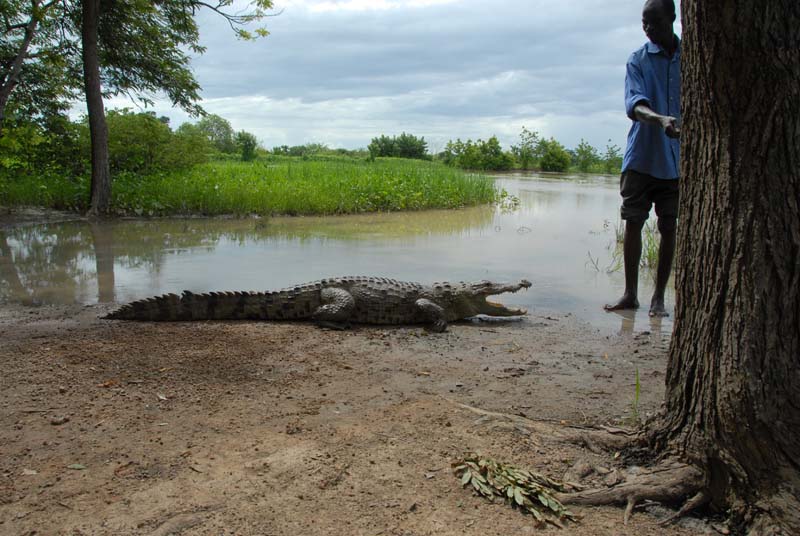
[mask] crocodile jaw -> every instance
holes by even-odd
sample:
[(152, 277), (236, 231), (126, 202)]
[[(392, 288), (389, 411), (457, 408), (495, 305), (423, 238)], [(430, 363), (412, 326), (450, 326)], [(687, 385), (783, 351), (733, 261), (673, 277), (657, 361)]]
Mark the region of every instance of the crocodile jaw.
[(501, 317), (512, 316), (519, 316), (527, 314), (527, 309), (522, 309), (510, 308), (498, 303), (490, 301), (486, 298), (499, 294), (506, 293), (515, 293), (523, 289), (527, 289), (531, 287), (531, 283), (523, 279), (519, 283), (513, 284), (494, 284), (485, 282), (479, 283), (485, 287), (480, 289), (476, 297), (479, 301), (478, 304), (478, 314)]

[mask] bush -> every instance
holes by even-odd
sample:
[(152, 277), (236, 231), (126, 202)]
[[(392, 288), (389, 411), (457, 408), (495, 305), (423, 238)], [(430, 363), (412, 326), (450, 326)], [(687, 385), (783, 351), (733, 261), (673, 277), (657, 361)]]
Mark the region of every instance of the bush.
[(109, 136), (108, 141), (110, 166), (112, 174), (127, 171), (139, 174), (147, 174), (165, 169), (164, 154), (162, 149), (169, 144), (172, 133), (167, 123), (158, 119), (154, 113), (135, 113), (126, 108), (119, 110), (110, 110), (106, 115)]
[[(157, 118), (153, 112), (135, 113), (128, 109), (108, 111), (107, 120), (109, 132), (109, 155), (112, 174), (129, 173), (140, 175), (183, 169), (207, 161), (212, 148), (211, 143), (203, 131), (195, 125), (182, 125), (176, 133), (171, 131), (168, 118)], [(85, 152), (89, 155), (88, 127), (85, 131)]]
[(403, 132), (400, 136), (390, 137), (383, 135), (377, 138), (373, 138), (368, 147), (371, 158), (384, 157), (394, 157), (414, 159), (428, 159), (427, 150), (427, 143), (423, 137), (417, 138), (416, 136)]
[(539, 134), (535, 131), (529, 131), (524, 125), (520, 134), (520, 143), (511, 147), (511, 151), (522, 169), (530, 169), (535, 166), (537, 158), (536, 148), (539, 143)]
[(588, 172), (600, 159), (597, 150), (587, 142), (581, 138), (581, 142), (575, 150), (575, 166), (582, 172)]
[(471, 139), (463, 143), (460, 139), (448, 142), (444, 150), (439, 156), (446, 164), (464, 169), (489, 170), (507, 170), (513, 167), (514, 159), (512, 155), (503, 151), (496, 136), (492, 136), (489, 140), (485, 141), (479, 139), (474, 143)]
[(571, 161), (571, 156), (561, 144), (553, 138), (549, 140), (542, 140), (542, 143), (544, 151), (540, 162), (540, 166), (543, 171), (556, 172), (564, 172), (569, 168)]
[(615, 173), (620, 173), (623, 161), (621, 150), (618, 145), (612, 144), (610, 139), (606, 149), (606, 151), (603, 157), (603, 168), (605, 172), (610, 174)]
[(236, 136), (236, 143), (238, 147), (243, 161), (251, 161), (255, 159), (256, 155), (256, 150), (258, 145), (256, 137), (252, 134), (245, 131), (239, 131)]
[(199, 130), (204, 134), (207, 139), (217, 151), (227, 154), (232, 154), (237, 152), (237, 146), (234, 137), (234, 132), (229, 121), (215, 114), (209, 114), (202, 118), (196, 125)]

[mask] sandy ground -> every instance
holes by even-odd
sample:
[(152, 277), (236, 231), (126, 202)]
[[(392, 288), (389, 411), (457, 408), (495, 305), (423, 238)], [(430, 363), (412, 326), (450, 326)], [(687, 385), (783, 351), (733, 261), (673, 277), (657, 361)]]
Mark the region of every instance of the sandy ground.
[[(581, 458), (611, 470), (617, 465), (612, 454), (597, 455), (478, 415), (459, 404), (571, 425), (614, 423), (631, 419), (636, 368), (641, 376), (640, 414), (656, 411), (662, 398), (667, 341), (655, 334), (606, 335), (567, 316), (534, 314), (517, 323), (460, 323), (441, 335), (417, 327), (358, 327), (348, 332), (326, 331), (304, 323), (208, 322), (163, 324), (100, 321), (106, 306), (39, 307), (6, 306), (0, 309), (0, 535), (374, 535), (537, 534), (533, 519), (505, 505), (489, 503), (462, 488), (450, 469), (452, 461), (469, 450), (559, 478)], [(655, 506), (638, 510), (626, 528), (619, 508), (573, 508), (583, 519), (558, 532), (565, 535), (672, 535), (711, 532), (709, 526), (695, 519), (666, 529), (657, 524), (667, 511)], [(585, 482), (602, 486), (609, 476), (594, 475)]]

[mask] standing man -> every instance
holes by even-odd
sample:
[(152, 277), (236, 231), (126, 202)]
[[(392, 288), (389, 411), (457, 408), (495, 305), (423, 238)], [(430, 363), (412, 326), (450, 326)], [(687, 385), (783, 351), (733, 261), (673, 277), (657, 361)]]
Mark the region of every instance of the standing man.
[(639, 308), (638, 283), (639, 264), (642, 251), (642, 230), (654, 203), (661, 238), (655, 288), (650, 307), (650, 316), (666, 316), (664, 296), (671, 269), (675, 251), (678, 204), (680, 94), (680, 41), (673, 31), (673, 24), (676, 18), (674, 0), (646, 0), (642, 16), (643, 29), (649, 41), (631, 55), (628, 61), (625, 83), (625, 102), (627, 114), (633, 122), (629, 134), (623, 162), (620, 190), (622, 198), (621, 218), (625, 220), (624, 249), (625, 293), (617, 303), (604, 306), (607, 311)]

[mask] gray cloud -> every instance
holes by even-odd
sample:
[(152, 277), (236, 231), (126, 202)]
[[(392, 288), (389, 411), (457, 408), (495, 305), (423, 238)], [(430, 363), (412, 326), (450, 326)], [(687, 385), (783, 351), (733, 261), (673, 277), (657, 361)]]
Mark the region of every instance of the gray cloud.
[[(425, 136), (435, 147), (450, 139), (498, 136), (505, 147), (514, 142), (523, 124), (574, 147), (582, 137), (603, 148), (608, 138), (623, 146), (629, 124), (621, 104), (625, 60), (645, 39), (640, 26), (641, 0), (523, 0), (426, 2), (392, 1), (389, 9), (345, 9), (360, 3), (286, 0), (282, 14), (267, 21), (271, 36), (255, 43), (237, 41), (225, 22), (207, 12), (201, 16), (201, 41), (209, 50), (193, 62), (203, 93), (205, 109), (230, 119), (234, 127), (255, 133), (266, 146), (317, 141), (340, 147), (364, 147), (374, 135), (407, 132)], [(185, 114), (158, 103), (157, 112), (170, 116), (175, 124), (186, 120)], [(337, 5), (341, 9), (319, 10)]]

